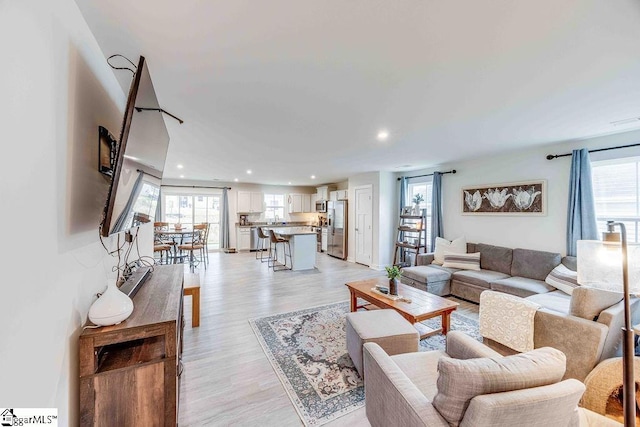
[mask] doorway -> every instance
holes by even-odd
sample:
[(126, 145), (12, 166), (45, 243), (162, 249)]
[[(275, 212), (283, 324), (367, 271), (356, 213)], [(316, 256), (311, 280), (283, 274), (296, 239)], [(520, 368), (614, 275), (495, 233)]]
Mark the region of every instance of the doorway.
[(163, 194), (163, 213), (164, 221), (190, 226), (201, 223), (209, 223), (210, 229), (208, 239), (208, 244), (211, 249), (220, 249), (221, 195), (215, 194), (186, 194)]
[(365, 185), (367, 186), (356, 187), (354, 195), (355, 201), (355, 262), (363, 265), (370, 266), (372, 261), (373, 241), (372, 218), (373, 209), (372, 192), (372, 185)]

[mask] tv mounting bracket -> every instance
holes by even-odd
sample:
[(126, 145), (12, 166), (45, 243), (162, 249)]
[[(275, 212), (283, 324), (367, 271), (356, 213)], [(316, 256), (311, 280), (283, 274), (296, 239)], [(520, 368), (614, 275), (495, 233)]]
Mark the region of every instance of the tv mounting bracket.
[(138, 112), (145, 111), (158, 111), (166, 114), (178, 121), (181, 125), (185, 122), (184, 121), (176, 116), (160, 108), (152, 108), (138, 107), (134, 107)]

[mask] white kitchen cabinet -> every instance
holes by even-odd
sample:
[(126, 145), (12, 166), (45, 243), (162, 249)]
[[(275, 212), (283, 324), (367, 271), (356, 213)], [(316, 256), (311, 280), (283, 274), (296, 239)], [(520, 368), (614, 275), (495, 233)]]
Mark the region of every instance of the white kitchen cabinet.
[(316, 204), (317, 199), (318, 201), (317, 193), (310, 195), (310, 212), (316, 212), (315, 206)]
[(289, 206), (289, 213), (296, 213), (303, 212), (303, 205), (302, 194), (289, 194), (288, 198)]
[(248, 227), (237, 227), (237, 250), (250, 250), (251, 238), (251, 229)]
[(251, 195), (251, 211), (249, 212), (255, 212), (259, 213), (264, 212), (264, 194), (261, 192), (252, 192)]
[(332, 191), (329, 193), (330, 199), (328, 200), (334, 201), (343, 200), (347, 200), (348, 198), (348, 190), (334, 190), (336, 191)]
[[(311, 200), (311, 195), (307, 194), (289, 194), (288, 197), (289, 213), (306, 213), (313, 212), (312, 207)], [(315, 209), (315, 202), (313, 203), (313, 209)]]
[(326, 227), (322, 227), (321, 240), (321, 249), (324, 253), (325, 252), (328, 250), (328, 228)]
[(329, 192), (334, 190), (335, 186), (331, 185), (333, 186), (324, 186), (318, 187), (316, 188), (317, 200), (321, 200), (324, 201), (330, 200), (329, 197)]
[(251, 192), (239, 191), (237, 197), (237, 213), (259, 213), (264, 211), (264, 194), (261, 192)]
[[(309, 213), (309, 212), (313, 212), (312, 208), (311, 199), (311, 195), (307, 194), (303, 194), (302, 197), (302, 212)], [(314, 202), (313, 208), (315, 208), (315, 204)]]
[(250, 211), (251, 207), (251, 193), (249, 192), (240, 192), (240, 190), (237, 194), (237, 212), (242, 213), (246, 213)]

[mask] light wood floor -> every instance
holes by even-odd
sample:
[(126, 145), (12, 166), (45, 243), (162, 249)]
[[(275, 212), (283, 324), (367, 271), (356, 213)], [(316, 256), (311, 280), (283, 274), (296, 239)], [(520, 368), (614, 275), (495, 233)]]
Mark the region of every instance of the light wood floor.
[[(206, 271), (202, 266), (196, 270), (201, 275), (201, 311), (200, 328), (191, 328), (191, 298), (185, 298), (184, 366), (180, 394), (179, 422), (180, 426), (299, 426), (303, 425), (283, 387), (265, 355), (247, 319), (348, 300), (350, 295), (343, 283), (384, 275), (384, 272), (376, 271), (360, 265), (335, 259), (324, 254), (317, 254), (317, 270), (302, 272), (274, 272), (255, 258), (255, 253), (226, 254), (213, 252), (208, 255), (210, 263)], [(363, 408), (334, 421), (330, 426), (369, 426)], [(477, 319), (477, 305), (457, 300), (462, 303), (458, 311)]]

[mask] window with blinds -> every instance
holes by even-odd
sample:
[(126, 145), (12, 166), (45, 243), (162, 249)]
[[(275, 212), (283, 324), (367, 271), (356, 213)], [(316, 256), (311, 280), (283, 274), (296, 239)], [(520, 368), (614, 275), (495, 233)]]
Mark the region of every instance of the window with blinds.
[(407, 189), (407, 200), (405, 200), (405, 206), (413, 206), (413, 202), (414, 198), (417, 194), (421, 194), (423, 197), (423, 201), (418, 205), (422, 209), (426, 209), (426, 243), (428, 252), (433, 251), (434, 248), (429, 248), (429, 244), (431, 236), (431, 216), (432, 194), (432, 178), (426, 177), (420, 181), (417, 179), (411, 179), (408, 184)]
[(592, 162), (592, 178), (594, 193), (596, 214), (599, 232), (606, 231), (606, 221), (611, 220), (624, 223), (627, 230), (628, 241), (635, 243), (639, 241), (638, 236), (640, 217), (640, 157)]

